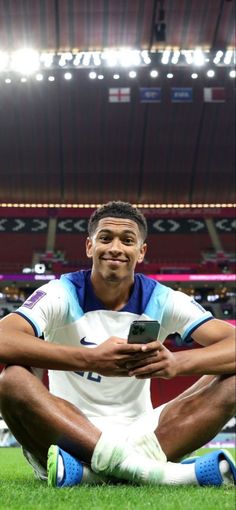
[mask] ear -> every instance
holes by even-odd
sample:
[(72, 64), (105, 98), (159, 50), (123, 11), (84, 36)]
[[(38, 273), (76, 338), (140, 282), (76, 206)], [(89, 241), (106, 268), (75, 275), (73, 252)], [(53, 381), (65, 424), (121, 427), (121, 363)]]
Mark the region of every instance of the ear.
[(140, 249), (140, 251), (137, 262), (139, 263), (143, 262), (147, 249), (147, 244), (145, 243), (143, 243)]
[(88, 237), (87, 236), (86, 243), (86, 254), (88, 258), (92, 258), (92, 240)]

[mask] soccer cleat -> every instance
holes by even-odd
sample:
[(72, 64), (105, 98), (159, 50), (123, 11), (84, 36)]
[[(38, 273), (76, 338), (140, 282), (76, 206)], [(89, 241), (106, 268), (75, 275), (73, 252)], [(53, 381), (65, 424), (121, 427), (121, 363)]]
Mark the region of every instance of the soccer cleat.
[[(230, 453), (223, 450), (217, 450), (201, 456), (197, 457), (187, 458), (180, 463), (184, 464), (195, 463), (195, 472), (198, 483), (202, 486), (220, 486), (228, 482), (228, 483), (232, 482), (236, 483), (236, 468), (234, 460), (230, 454)], [(230, 476), (223, 476), (220, 467), (221, 460), (228, 463), (228, 472)]]
[[(48, 485), (51, 487), (69, 487), (82, 484), (96, 485), (104, 483), (104, 479), (101, 479), (97, 474), (93, 473), (91, 469), (87, 466), (79, 461), (78, 459), (57, 446), (58, 445), (52, 445), (48, 451), (48, 460), (47, 464), (48, 476)], [(62, 459), (64, 468), (64, 474), (61, 480), (58, 475), (59, 459), (59, 455)]]

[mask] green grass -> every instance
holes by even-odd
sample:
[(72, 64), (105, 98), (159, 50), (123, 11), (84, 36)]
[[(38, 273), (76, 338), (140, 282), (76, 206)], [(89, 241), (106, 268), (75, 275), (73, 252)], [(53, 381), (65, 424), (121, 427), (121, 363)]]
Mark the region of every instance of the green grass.
[(233, 487), (212, 488), (190, 487), (137, 487), (124, 485), (116, 486), (108, 486), (88, 487), (84, 486), (64, 489), (49, 489), (46, 484), (35, 480), (31, 469), (27, 464), (21, 453), (21, 449), (5, 448), (0, 448), (0, 510), (93, 510), (211, 510), (235, 510), (235, 492)]

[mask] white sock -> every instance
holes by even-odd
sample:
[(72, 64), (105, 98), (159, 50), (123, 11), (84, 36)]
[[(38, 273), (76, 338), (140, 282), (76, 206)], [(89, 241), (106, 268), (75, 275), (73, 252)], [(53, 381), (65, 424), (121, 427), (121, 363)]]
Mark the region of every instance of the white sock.
[(162, 483), (164, 485), (199, 485), (195, 473), (195, 463), (190, 464), (186, 464), (167, 462), (164, 467), (164, 475)]

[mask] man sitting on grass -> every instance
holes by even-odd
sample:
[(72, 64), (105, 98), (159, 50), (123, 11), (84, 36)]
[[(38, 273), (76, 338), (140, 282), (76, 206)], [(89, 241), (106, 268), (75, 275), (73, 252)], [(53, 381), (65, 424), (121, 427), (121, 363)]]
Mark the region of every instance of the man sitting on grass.
[[(133, 483), (219, 485), (235, 479), (235, 466), (229, 454), (222, 451), (215, 452), (186, 463), (178, 462), (182, 457), (205, 444), (218, 432), (234, 413), (235, 401), (235, 363), (234, 328), (225, 322), (215, 319), (189, 296), (171, 289), (141, 274), (135, 274), (136, 264), (143, 261), (146, 250), (147, 223), (143, 215), (128, 203), (110, 202), (95, 211), (90, 219), (86, 244), (87, 256), (92, 259), (92, 269), (68, 274), (37, 289), (16, 312), (2, 319), (0, 331), (0, 361), (7, 366), (1, 377), (0, 390), (1, 412), (10, 429), (23, 448), (24, 454), (40, 479), (49, 479), (49, 485), (61, 487), (83, 483), (105, 483), (111, 480), (127, 480)], [(153, 410), (150, 397), (150, 379), (154, 377), (168, 379), (189, 374), (202, 376), (197, 383), (169, 403)], [(145, 345), (127, 343), (129, 329), (133, 320), (158, 320), (160, 328), (157, 340)], [(191, 336), (202, 348), (171, 353), (163, 344), (167, 336), (177, 331), (184, 341)], [(49, 369), (49, 392), (38, 378), (38, 368)]]

